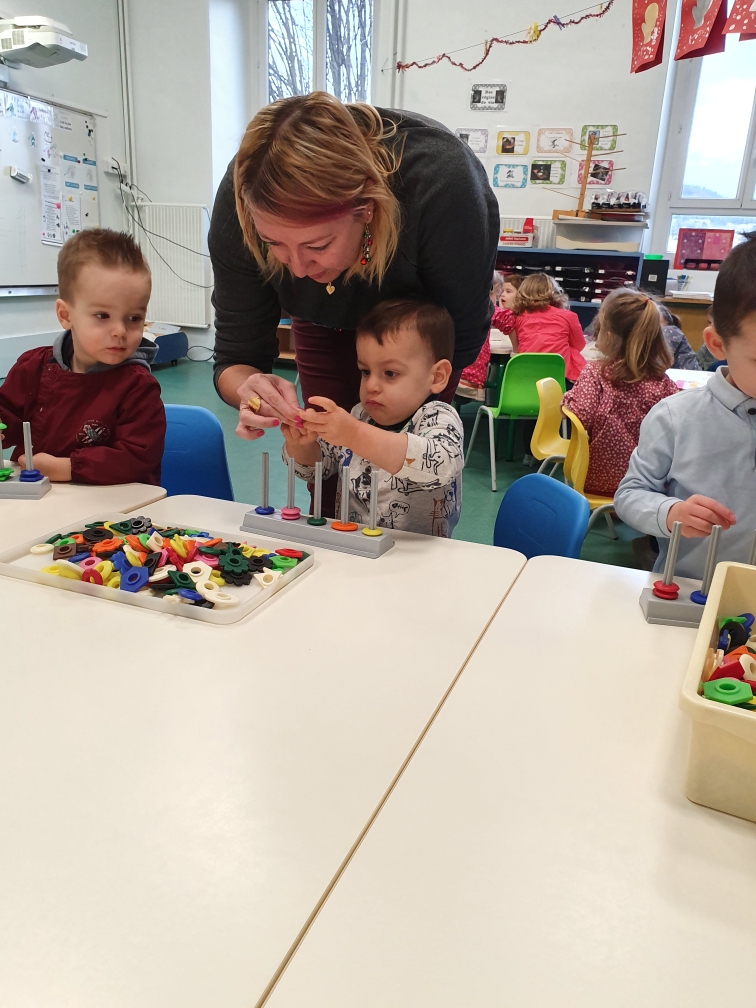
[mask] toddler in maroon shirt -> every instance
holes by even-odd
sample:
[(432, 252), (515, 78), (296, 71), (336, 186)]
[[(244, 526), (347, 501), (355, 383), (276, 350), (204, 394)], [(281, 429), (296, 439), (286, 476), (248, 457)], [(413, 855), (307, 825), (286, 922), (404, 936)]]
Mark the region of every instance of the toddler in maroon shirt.
[[(35, 348), (21, 355), (0, 387), (0, 420), (6, 424), (4, 443), (16, 445), (11, 458), (26, 468), (35, 468), (54, 481), (105, 485), (138, 482), (159, 485), (165, 430), (165, 415), (158, 384), (149, 368), (158, 347), (142, 336), (151, 287), (150, 271), (137, 244), (129, 235), (105, 229), (86, 229), (73, 236), (63, 247), (58, 258), (59, 298), (56, 303), (57, 318), (65, 330), (52, 346)], [(30, 421), (35, 451), (32, 461), (24, 459), (22, 422)]]

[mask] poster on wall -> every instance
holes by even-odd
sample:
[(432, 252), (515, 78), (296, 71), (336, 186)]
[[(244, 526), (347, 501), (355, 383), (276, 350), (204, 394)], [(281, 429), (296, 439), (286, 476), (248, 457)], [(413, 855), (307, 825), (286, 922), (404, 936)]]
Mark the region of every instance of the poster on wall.
[[(613, 175), (614, 163), (612, 160), (592, 160), (589, 172), (587, 185), (592, 186), (606, 186), (611, 184)], [(584, 163), (580, 162), (577, 167), (577, 184), (581, 185), (583, 180), (584, 170)]]
[(632, 48), (631, 73), (639, 73), (661, 64), (663, 56), (665, 27), (667, 8), (667, 0), (632, 0)]
[(735, 231), (731, 230), (680, 228), (674, 264), (674, 269), (709, 270), (717, 270), (732, 248)]
[(474, 153), (483, 154), (487, 153), (488, 141), (488, 129), (482, 128), (459, 128), (455, 130), (455, 135), (461, 140), (469, 146)]
[(506, 84), (473, 84), (471, 92), (470, 108), (474, 110), (487, 111), (504, 111), (506, 103), (507, 89)]
[(695, 58), (724, 51), (726, 38), (722, 33), (727, 21), (727, 4), (722, 0), (682, 0), (679, 39), (674, 59)]
[(527, 164), (498, 164), (494, 166), (493, 175), (493, 186), (499, 188), (525, 188), (527, 184), (528, 172), (528, 168)]
[(569, 154), (572, 148), (573, 132), (572, 128), (542, 128), (538, 130), (536, 148), (539, 153), (564, 154)]
[(756, 3), (752, 0), (733, 0), (729, 17), (723, 29), (723, 33), (741, 33), (747, 35), (756, 33)]
[(500, 132), (497, 137), (496, 150), (496, 154), (523, 156), (529, 154), (530, 140), (530, 133), (526, 131), (524, 132)]
[(530, 184), (545, 184), (560, 185), (564, 184), (566, 176), (566, 161), (562, 160), (547, 160), (544, 159), (532, 161), (530, 169)]
[(589, 134), (594, 132), (594, 144), (593, 148), (594, 152), (611, 152), (617, 149), (617, 139), (619, 130), (617, 125), (586, 125), (582, 127), (580, 146), (582, 150), (587, 150)]

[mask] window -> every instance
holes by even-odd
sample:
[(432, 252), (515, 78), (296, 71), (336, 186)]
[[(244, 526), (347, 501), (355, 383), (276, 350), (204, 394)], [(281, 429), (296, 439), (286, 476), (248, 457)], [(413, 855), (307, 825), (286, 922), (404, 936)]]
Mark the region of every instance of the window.
[(268, 0), (268, 85), (270, 101), (315, 90), (326, 90), (345, 102), (370, 100), (371, 54), (373, 18), (373, 0)]
[(742, 240), (739, 232), (756, 229), (756, 42), (741, 42), (738, 35), (728, 35), (724, 52), (696, 59), (681, 61), (673, 65), (674, 80), (668, 136), (661, 175), (655, 218), (652, 246), (657, 253), (675, 251), (679, 227), (699, 227), (735, 229), (735, 243)]

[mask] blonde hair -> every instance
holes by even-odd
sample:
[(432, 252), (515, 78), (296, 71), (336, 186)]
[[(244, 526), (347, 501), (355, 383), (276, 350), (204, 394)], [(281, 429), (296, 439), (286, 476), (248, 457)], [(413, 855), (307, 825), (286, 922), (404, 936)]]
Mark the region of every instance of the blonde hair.
[(552, 277), (544, 273), (535, 273), (524, 278), (518, 289), (513, 308), (513, 314), (517, 315), (527, 312), (543, 311), (550, 307), (569, 308), (569, 300), (560, 286)]
[(328, 214), (360, 209), (369, 200), (373, 202), (373, 215), (370, 225), (372, 241), (370, 262), (364, 265), (357, 259), (347, 271), (345, 280), (356, 274), (380, 284), (397, 248), (400, 222), (400, 205), (390, 186), (390, 178), (400, 165), (401, 144), (384, 142), (397, 134), (395, 123), (386, 124), (375, 107), (365, 104), (344, 104), (325, 92), (313, 92), (307, 95), (281, 99), (262, 108), (248, 125), (235, 160), (234, 184), (237, 212), (245, 242), (266, 277), (280, 275), (284, 268), (259, 239), (249, 209), (254, 208), (288, 221), (312, 221)]
[(614, 384), (637, 382), (647, 378), (661, 378), (674, 361), (665, 339), (662, 328), (662, 317), (658, 306), (652, 298), (634, 289), (620, 288), (610, 293), (603, 301), (597, 320), (597, 347), (605, 356), (602, 366)]

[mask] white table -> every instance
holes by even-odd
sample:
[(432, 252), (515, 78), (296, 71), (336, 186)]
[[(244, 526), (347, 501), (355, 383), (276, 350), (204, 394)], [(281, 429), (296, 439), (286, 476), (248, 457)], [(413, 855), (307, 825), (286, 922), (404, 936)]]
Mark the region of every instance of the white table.
[(756, 945), (756, 825), (691, 804), (683, 795), (688, 726), (676, 703), (696, 631), (645, 624), (637, 602), (646, 573), (546, 556), (528, 563), (398, 784), (267, 1003), (267, 1008), (461, 1008), (700, 1008), (750, 1008), (754, 1003), (754, 949)]
[[(0, 1004), (140, 1008), (249, 1008), (259, 997), (353, 845), (522, 566), (522, 555), (477, 544), (400, 534), (395, 548), (377, 561), (316, 549), (316, 564), (257, 613), (233, 626), (208, 625), (0, 577), (0, 610), (5, 636), (14, 642), (0, 664)], [(189, 497), (172, 497), (149, 507), (152, 520), (237, 533), (247, 505)]]
[(691, 388), (705, 386), (713, 376), (715, 372), (690, 370), (671, 368), (665, 371), (672, 381), (685, 383), (684, 388)]
[(0, 552), (70, 522), (74, 522), (97, 513), (110, 511), (127, 512), (144, 507), (167, 496), (165, 489), (156, 486), (136, 483), (107, 486), (96, 486), (68, 483), (54, 483), (48, 493), (39, 500), (26, 500), (0, 499)]

